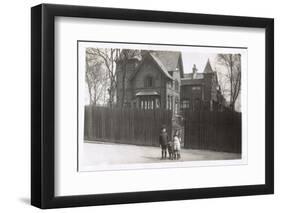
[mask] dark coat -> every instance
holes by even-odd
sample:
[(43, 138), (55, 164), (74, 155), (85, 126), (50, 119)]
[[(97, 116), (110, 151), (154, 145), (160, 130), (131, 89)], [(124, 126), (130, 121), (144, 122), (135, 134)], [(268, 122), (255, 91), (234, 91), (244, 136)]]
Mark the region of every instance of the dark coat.
[(168, 136), (167, 132), (162, 132), (161, 134), (160, 132), (159, 139), (159, 144), (162, 146), (166, 146), (168, 143)]

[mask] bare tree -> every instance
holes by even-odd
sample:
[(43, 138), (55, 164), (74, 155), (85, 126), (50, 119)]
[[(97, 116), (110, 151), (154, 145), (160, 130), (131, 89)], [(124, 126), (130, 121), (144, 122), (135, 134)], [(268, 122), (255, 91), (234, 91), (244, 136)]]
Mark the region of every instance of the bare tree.
[(103, 70), (102, 63), (95, 55), (91, 54), (90, 50), (88, 48), (86, 51), (86, 74), (85, 78), (88, 88), (90, 104), (96, 105), (97, 104), (103, 102), (102, 98), (104, 98), (105, 94), (105, 89), (107, 85), (107, 81), (106, 76)]
[(125, 96), (126, 85), (126, 81), (128, 69), (128, 61), (133, 57), (141, 53), (140, 52), (139, 50), (120, 49), (112, 48), (88, 48), (88, 55), (91, 56), (102, 63), (105, 68), (105, 72), (106, 71), (109, 84), (107, 90), (109, 98), (108, 99), (109, 106), (112, 107), (115, 99), (116, 94), (117, 86), (116, 72), (117, 64), (122, 71), (122, 75), (121, 84), (122, 89), (121, 106), (125, 105), (124, 104)]
[[(229, 97), (230, 92), (229, 85), (227, 78), (225, 73), (221, 72), (217, 72), (218, 78), (220, 89), (221, 92), (224, 97)], [(217, 70), (218, 70), (218, 68), (214, 69)]]
[(221, 84), (223, 85), (224, 89), (224, 93), (229, 93), (230, 107), (233, 111), (235, 108), (235, 104), (240, 93), (241, 89), (241, 55), (239, 54), (219, 54), (218, 53), (217, 58), (218, 63), (226, 68), (226, 73), (222, 74), (221, 75)]
[(120, 49), (108, 48), (88, 48), (88, 54), (91, 55), (97, 59), (101, 61), (105, 68), (106, 74), (109, 81), (109, 84), (107, 90), (109, 96), (108, 103), (111, 108), (114, 102), (114, 98), (115, 96), (117, 83), (116, 82), (116, 71), (115, 73), (116, 67), (116, 61), (120, 54)]

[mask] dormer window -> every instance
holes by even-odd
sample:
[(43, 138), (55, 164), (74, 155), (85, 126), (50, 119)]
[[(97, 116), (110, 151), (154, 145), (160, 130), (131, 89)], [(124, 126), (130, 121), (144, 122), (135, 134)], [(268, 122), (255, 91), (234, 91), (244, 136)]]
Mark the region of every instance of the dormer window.
[(145, 88), (149, 88), (153, 87), (154, 81), (153, 83), (154, 80), (152, 76), (147, 76), (144, 81), (144, 86)]

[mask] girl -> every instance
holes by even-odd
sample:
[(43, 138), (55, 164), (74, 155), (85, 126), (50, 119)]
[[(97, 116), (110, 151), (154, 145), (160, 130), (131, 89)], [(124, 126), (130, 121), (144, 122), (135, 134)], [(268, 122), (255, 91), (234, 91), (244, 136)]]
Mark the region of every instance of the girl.
[(180, 140), (179, 136), (178, 131), (176, 131), (173, 137), (174, 153), (174, 159), (180, 159)]

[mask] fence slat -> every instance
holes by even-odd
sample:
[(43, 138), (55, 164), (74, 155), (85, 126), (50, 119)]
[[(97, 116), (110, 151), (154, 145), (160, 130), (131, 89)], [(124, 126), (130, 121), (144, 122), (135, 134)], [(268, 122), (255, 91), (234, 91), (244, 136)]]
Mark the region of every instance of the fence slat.
[(96, 106), (85, 106), (84, 131), (84, 140), (105, 141), (119, 143), (141, 145), (154, 146), (158, 146), (159, 142), (158, 141), (159, 133), (162, 126), (165, 125), (169, 134), (171, 134), (172, 122), (172, 112), (164, 109), (149, 110), (145, 110), (126, 108), (112, 108)]

